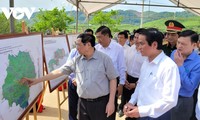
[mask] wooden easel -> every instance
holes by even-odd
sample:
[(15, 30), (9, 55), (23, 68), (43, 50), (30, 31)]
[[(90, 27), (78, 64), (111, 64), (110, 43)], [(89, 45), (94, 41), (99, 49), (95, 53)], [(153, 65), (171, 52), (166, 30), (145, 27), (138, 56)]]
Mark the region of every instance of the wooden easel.
[(25, 21), (22, 21), (22, 32), (28, 34), (29, 34), (28, 28), (25, 23)]
[[(59, 94), (59, 90), (57, 87), (57, 92), (58, 106), (58, 114), (59, 120), (61, 120), (62, 115), (60, 114), (62, 114), (61, 111), (61, 106), (68, 98), (68, 96), (66, 96), (65, 90), (63, 85), (64, 85), (64, 83), (65, 83), (67, 82), (67, 80), (64, 82), (63, 83), (63, 84), (62, 83), (59, 87), (62, 87), (62, 91), (63, 99), (61, 102), (60, 92)], [(68, 87), (68, 86), (67, 85), (67, 87)]]
[[(34, 120), (37, 120), (37, 118), (36, 105), (37, 101), (36, 101), (33, 106), (32, 108), (33, 110)], [(31, 109), (26, 113), (25, 117), (27, 117), (24, 119), (29, 120), (29, 113)]]

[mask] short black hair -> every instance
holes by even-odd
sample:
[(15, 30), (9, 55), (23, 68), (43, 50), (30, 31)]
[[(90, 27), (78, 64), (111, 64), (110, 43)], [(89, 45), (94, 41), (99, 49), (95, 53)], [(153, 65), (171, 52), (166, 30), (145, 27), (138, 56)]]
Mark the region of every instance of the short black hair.
[(134, 35), (130, 35), (130, 41), (133, 40), (134, 40)]
[(84, 33), (91, 32), (93, 35), (93, 30), (88, 28), (88, 29), (85, 30)]
[(139, 32), (145, 29), (146, 28), (140, 28), (136, 30), (133, 30), (133, 35), (135, 35), (137, 33), (141, 33)]
[(92, 47), (96, 46), (95, 45), (95, 39), (94, 35), (83, 33), (79, 35), (78, 35), (77, 39), (80, 38), (81, 38), (81, 42), (84, 44), (88, 43), (89, 42), (90, 42)]
[(126, 34), (130, 35), (130, 31), (128, 30), (124, 30), (123, 32), (128, 33)]
[(179, 35), (179, 37), (190, 37), (191, 39), (192, 44), (193, 43), (197, 43), (199, 39), (199, 36), (195, 31), (191, 30), (186, 30), (182, 31)]
[(127, 32), (122, 31), (124, 32), (119, 32), (118, 35), (124, 35), (125, 38), (128, 39), (128, 35)]
[(163, 49), (162, 48), (162, 44), (164, 36), (163, 33), (158, 30), (159, 29), (153, 28), (147, 28), (149, 29), (144, 29), (139, 32), (139, 34), (146, 36), (146, 41), (147, 41), (149, 46), (151, 46), (154, 41), (156, 41), (158, 45), (157, 48), (159, 50)]
[(96, 30), (95, 34), (99, 32), (102, 32), (100, 33), (104, 35), (108, 34), (110, 38), (114, 37), (112, 36), (110, 28), (109, 28), (106, 26), (101, 26)]

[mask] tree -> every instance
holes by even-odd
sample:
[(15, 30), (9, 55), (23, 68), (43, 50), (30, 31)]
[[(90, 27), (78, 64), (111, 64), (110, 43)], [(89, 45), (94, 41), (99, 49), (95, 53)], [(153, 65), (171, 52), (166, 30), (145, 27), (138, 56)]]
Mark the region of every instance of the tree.
[(95, 13), (91, 21), (92, 24), (101, 25), (105, 25), (111, 28), (113, 28), (117, 25), (121, 23), (122, 19), (123, 18), (118, 16), (118, 12), (113, 10), (109, 11), (111, 12), (104, 12), (100, 11)]
[(0, 15), (0, 21), (1, 25), (0, 32), (2, 34), (10, 32), (9, 31), (9, 22), (3, 14), (2, 12)]
[(33, 29), (37, 30), (35, 31), (40, 31), (44, 32), (48, 30), (51, 30), (53, 28), (55, 30), (59, 29), (59, 31), (63, 31), (65, 32), (67, 25), (73, 21), (73, 18), (68, 16), (67, 15), (64, 8), (61, 9), (63, 10), (58, 10), (58, 8), (55, 8), (51, 11), (43, 11), (41, 8), (40, 11), (36, 16), (36, 19), (34, 19)]
[[(10, 29), (9, 24), (10, 26), (9, 19), (6, 18), (3, 13), (0, 13), (0, 21), (1, 25), (0, 26), (0, 34), (3, 34), (10, 33)], [(15, 20), (15, 32), (17, 33), (21, 32), (21, 21), (17, 20)]]

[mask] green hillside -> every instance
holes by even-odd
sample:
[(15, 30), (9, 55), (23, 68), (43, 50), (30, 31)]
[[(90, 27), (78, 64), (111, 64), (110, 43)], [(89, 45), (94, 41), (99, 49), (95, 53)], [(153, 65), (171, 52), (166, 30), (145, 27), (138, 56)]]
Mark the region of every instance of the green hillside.
[[(198, 32), (199, 34), (200, 32), (200, 17), (190, 17), (188, 18), (176, 18), (176, 20), (180, 22), (187, 28), (184, 29), (191, 29)], [(143, 27), (153, 27), (157, 28), (162, 31), (165, 31), (166, 27), (164, 23), (166, 20), (169, 20), (165, 18), (166, 19), (161, 19), (149, 22), (143, 24)]]
[[(143, 27), (147, 27), (146, 28), (150, 27), (154, 27), (164, 32), (166, 28), (165, 24), (164, 23), (166, 20), (173, 19), (180, 21), (186, 28), (187, 29), (191, 29), (200, 33), (200, 17), (191, 13), (186, 11), (180, 12), (160, 12), (146, 11), (145, 13), (144, 11)], [(123, 18), (121, 25), (117, 25), (116, 28), (117, 29), (112, 30), (114, 35), (115, 32), (121, 31), (126, 29), (132, 31), (135, 29), (138, 29), (140, 25), (140, 17), (141, 13), (137, 11), (131, 10), (118, 10), (118, 16)], [(81, 12), (79, 12), (79, 21), (80, 25), (79, 31), (83, 31), (84, 29), (88, 28), (87, 22), (83, 13)], [(71, 31), (75, 31), (73, 30), (75, 27), (75, 23), (73, 23), (73, 24), (69, 26), (69, 32)], [(68, 11), (68, 14), (72, 15), (74, 18), (76, 14), (75, 12), (77, 11)], [(95, 30), (100, 26), (90, 25), (89, 27)], [(93, 16), (91, 14), (90, 18), (91, 20)]]

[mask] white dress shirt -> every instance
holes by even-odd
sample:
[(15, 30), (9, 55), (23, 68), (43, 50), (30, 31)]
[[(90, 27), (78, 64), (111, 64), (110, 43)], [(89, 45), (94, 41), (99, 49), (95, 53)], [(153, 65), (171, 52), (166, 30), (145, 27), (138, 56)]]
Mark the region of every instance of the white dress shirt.
[(140, 52), (136, 50), (136, 46), (134, 45), (132, 45), (128, 51), (128, 54), (126, 62), (127, 66), (127, 74), (133, 77), (138, 78), (139, 78), (140, 72), (141, 67), (145, 59), (147, 59), (147, 57), (142, 56)]
[(199, 85), (198, 94), (198, 99), (197, 97), (198, 100), (196, 106), (196, 118), (199, 120), (200, 120), (200, 87)]
[[(127, 62), (130, 50), (131, 47), (126, 44), (124, 44), (123, 49), (124, 49), (124, 53), (125, 61), (126, 69), (128, 66), (128, 62)], [(126, 70), (127, 72), (127, 69)]]
[(165, 52), (161, 52), (152, 62), (149, 62), (149, 59), (145, 60), (141, 68), (141, 72), (137, 86), (135, 92), (133, 93), (129, 102), (133, 104), (137, 103), (140, 116), (140, 117), (144, 117), (148, 116), (154, 118), (156, 118), (162, 115), (168, 111), (175, 106), (176, 106), (178, 98), (178, 94), (180, 87), (180, 78), (178, 69), (176, 64), (168, 57), (163, 53)]
[(114, 65), (115, 69), (117, 72), (120, 78), (119, 84), (124, 85), (125, 83), (126, 74), (125, 76), (126, 67), (125, 63), (124, 52), (123, 47), (119, 44), (115, 42), (112, 39), (108, 47), (104, 48), (102, 45), (98, 44), (95, 47), (97, 50), (102, 52), (106, 54), (111, 58)]

